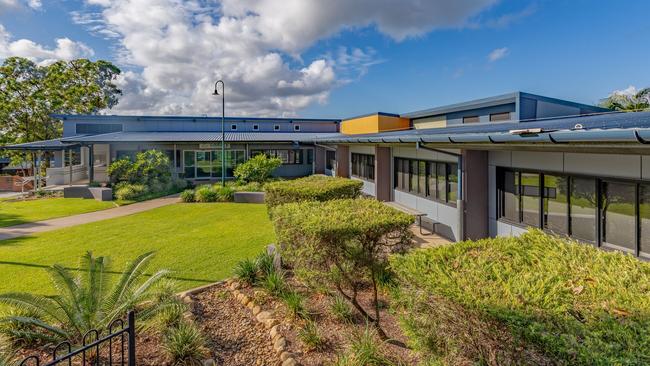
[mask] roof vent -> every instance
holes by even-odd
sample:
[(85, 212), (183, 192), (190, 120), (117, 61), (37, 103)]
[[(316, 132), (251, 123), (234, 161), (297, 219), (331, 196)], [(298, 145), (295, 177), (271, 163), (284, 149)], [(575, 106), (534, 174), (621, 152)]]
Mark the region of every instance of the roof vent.
[(578, 123), (574, 125), (573, 129), (576, 130), (584, 129), (583, 125), (579, 123)]
[(521, 135), (538, 134), (542, 132), (542, 128), (530, 128), (528, 129), (522, 129), (510, 130), (509, 133), (513, 135)]

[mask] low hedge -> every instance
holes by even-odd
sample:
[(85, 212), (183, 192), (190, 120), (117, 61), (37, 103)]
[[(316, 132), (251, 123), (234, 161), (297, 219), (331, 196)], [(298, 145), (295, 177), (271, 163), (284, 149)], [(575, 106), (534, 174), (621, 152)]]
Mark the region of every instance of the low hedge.
[(481, 362), (487, 364), (633, 365), (650, 364), (650, 265), (626, 255), (601, 251), (590, 246), (547, 235), (540, 231), (531, 231), (517, 238), (495, 238), (444, 246), (391, 257), (390, 264), (397, 276), (398, 286), (394, 294), (404, 327), (415, 347), (431, 357), (445, 363)]
[(338, 178), (321, 175), (313, 175), (308, 177), (298, 179), (268, 183), (264, 186), (265, 194), (265, 200), (270, 213), (275, 206), (293, 202), (312, 201), (324, 201), (336, 199), (357, 198), (360, 194), (363, 184), (361, 181), (344, 178)]
[(224, 187), (219, 184), (213, 185), (202, 185), (193, 190), (186, 190), (181, 193), (180, 197), (182, 201), (187, 203), (196, 202), (206, 203), (215, 202), (228, 202), (233, 200), (235, 189), (228, 185)]

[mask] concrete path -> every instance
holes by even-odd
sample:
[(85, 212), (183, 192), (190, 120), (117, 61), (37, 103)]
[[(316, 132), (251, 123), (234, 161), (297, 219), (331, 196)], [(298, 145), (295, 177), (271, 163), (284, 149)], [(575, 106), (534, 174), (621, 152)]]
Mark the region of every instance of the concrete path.
[(174, 195), (151, 200), (99, 211), (64, 217), (2, 228), (0, 228), (0, 240), (5, 240), (34, 234), (98, 221), (129, 215), (165, 206), (179, 202), (178, 195)]

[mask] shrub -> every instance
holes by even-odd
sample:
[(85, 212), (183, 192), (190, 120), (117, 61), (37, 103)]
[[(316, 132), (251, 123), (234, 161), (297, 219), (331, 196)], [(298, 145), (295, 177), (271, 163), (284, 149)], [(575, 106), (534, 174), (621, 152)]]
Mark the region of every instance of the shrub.
[(107, 171), (111, 183), (116, 184), (120, 182), (137, 183), (137, 178), (135, 172), (133, 168), (133, 163), (130, 159), (126, 158), (122, 158), (114, 161), (108, 166)]
[(274, 256), (265, 251), (262, 251), (256, 258), (257, 267), (261, 273), (263, 277), (265, 277), (272, 273), (276, 271), (274, 263)]
[(267, 183), (264, 188), (266, 193), (265, 200), (271, 214), (273, 208), (286, 203), (306, 201), (323, 201), (348, 198), (354, 198), (359, 197), (363, 183), (361, 181), (343, 178), (328, 177), (323, 175), (314, 175), (308, 177), (292, 180)]
[(105, 329), (114, 320), (125, 315), (129, 311), (138, 306), (138, 317), (139, 321), (152, 319), (166, 305), (156, 301), (155, 285), (169, 273), (165, 270), (157, 271), (144, 280), (144, 276), (154, 256), (153, 252), (145, 253), (129, 263), (116, 279), (112, 278), (112, 273), (107, 266), (108, 259), (104, 257), (94, 257), (89, 251), (80, 260), (81, 271), (73, 271), (57, 264), (47, 269), (54, 287), (58, 293), (52, 297), (27, 293), (7, 293), (0, 295), (0, 303), (16, 310), (31, 313), (31, 316), (14, 316), (10, 315), (0, 318), (0, 323), (6, 323), (19, 328), (19, 333), (11, 334), (18, 337), (25, 335), (48, 342), (60, 340), (67, 340), (74, 344), (79, 344), (84, 334), (91, 329)]
[(229, 186), (233, 188), (235, 192), (260, 192), (264, 191), (264, 185), (263, 183), (255, 182), (248, 182), (250, 183), (240, 184), (232, 184)]
[(309, 320), (304, 327), (298, 332), (298, 338), (303, 344), (308, 351), (318, 350), (324, 348), (325, 344), (325, 340), (322, 336), (315, 322)]
[(234, 175), (238, 180), (246, 183), (253, 182), (263, 183), (270, 178), (274, 170), (278, 168), (282, 164), (282, 160), (279, 158), (271, 158), (263, 154), (259, 154), (240, 164), (234, 169)]
[(391, 268), (396, 272), (399, 284), (398, 307), (404, 326), (415, 348), (432, 357), (468, 359), (472, 363), (490, 361), (496, 364), (558, 364), (585, 365), (619, 365), (648, 364), (650, 360), (650, 295), (650, 264), (641, 262), (632, 257), (617, 253), (609, 253), (535, 230), (516, 238), (493, 238), (416, 251), (390, 258)]
[(250, 285), (252, 285), (256, 283), (258, 279), (258, 264), (256, 261), (246, 258), (237, 263), (234, 269), (234, 273), (237, 278), (242, 281)]
[[(306, 202), (286, 204), (276, 208), (273, 214), (275, 230), (279, 242), (283, 243), (281, 248), (283, 259), (293, 266), (297, 273), (306, 273), (309, 277), (309, 282), (319, 282), (327, 284), (338, 291), (339, 295), (347, 300), (369, 321), (376, 327), (380, 336), (386, 337), (380, 326), (376, 276), (378, 268), (385, 267), (388, 253), (405, 249), (412, 244), (409, 227), (413, 222), (413, 217), (393, 209), (374, 199), (348, 199), (323, 202)], [(357, 300), (359, 290), (369, 284), (373, 289), (374, 315), (365, 310)]]
[(9, 344), (9, 340), (4, 339), (0, 336), (0, 366), (13, 366), (17, 365), (15, 358), (16, 358), (16, 352), (11, 348)]
[(207, 185), (199, 186), (195, 191), (195, 198), (196, 202), (200, 202), (204, 203), (209, 202), (217, 202), (219, 197), (217, 192), (211, 186)]
[(350, 341), (349, 348), (346, 353), (338, 358), (335, 364), (337, 366), (391, 366), (396, 364), (387, 357), (380, 346), (384, 343), (376, 339), (376, 334), (370, 328), (366, 327), (364, 331), (353, 335)]
[(262, 281), (261, 284), (264, 289), (272, 295), (280, 297), (284, 294), (287, 288), (286, 282), (284, 276), (284, 274), (280, 271), (273, 271), (273, 272), (265, 276)]
[(149, 150), (138, 153), (134, 161), (127, 158), (117, 160), (111, 163), (107, 170), (111, 184), (127, 183), (145, 185), (151, 192), (160, 192), (168, 190), (176, 184), (178, 189), (185, 188), (180, 186), (180, 182), (172, 182), (171, 165), (169, 158), (163, 152), (156, 150)]
[(287, 291), (283, 294), (281, 296), (282, 301), (284, 302), (292, 316), (302, 318), (308, 318), (308, 313), (304, 303), (305, 301), (304, 296), (297, 292), (298, 291)]
[(340, 296), (334, 296), (330, 305), (330, 311), (334, 317), (340, 321), (349, 322), (353, 320), (353, 315), (351, 310), (348, 304), (345, 299)]
[(203, 358), (206, 353), (206, 341), (200, 329), (194, 323), (186, 322), (181, 322), (178, 326), (169, 328), (166, 333), (163, 340), (163, 348), (170, 356), (174, 365), (192, 365), (190, 364), (200, 365)]
[(228, 202), (233, 200), (235, 191), (232, 187), (228, 186), (223, 186), (217, 185), (219, 186), (213, 186), (213, 189), (216, 193), (217, 197), (217, 201), (222, 202)]
[(146, 186), (141, 184), (126, 184), (120, 184), (117, 188), (114, 193), (115, 198), (119, 200), (126, 201), (137, 200), (149, 192)]
[(186, 189), (188, 190), (184, 190), (180, 195), (180, 199), (184, 202), (188, 203), (195, 202), (195, 194), (194, 190), (190, 189)]

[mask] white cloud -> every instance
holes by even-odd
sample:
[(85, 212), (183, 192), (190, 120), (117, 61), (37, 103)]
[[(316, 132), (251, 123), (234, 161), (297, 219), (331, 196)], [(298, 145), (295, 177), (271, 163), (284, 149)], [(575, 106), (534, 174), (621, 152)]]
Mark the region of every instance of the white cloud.
[(56, 39), (56, 48), (48, 48), (27, 39), (12, 40), (11, 34), (0, 23), (0, 59), (16, 56), (28, 58), (38, 63), (45, 64), (53, 62), (57, 60), (69, 60), (82, 57), (90, 57), (94, 54), (93, 50), (83, 43), (73, 41), (68, 38), (62, 38)]
[(0, 15), (6, 11), (19, 9), (22, 7), (26, 6), (32, 9), (39, 9), (43, 6), (41, 0), (0, 0)]
[(501, 47), (503, 48), (498, 48), (491, 51), (488, 55), (488, 59), (490, 62), (494, 62), (499, 60), (505, 57), (509, 54), (509, 49), (506, 47)]
[(371, 66), (381, 61), (373, 49), (356, 47), (339, 49), (335, 52), (303, 62), (303, 53), (320, 41), (345, 30), (372, 27), (395, 41), (422, 35), (434, 29), (465, 27), (470, 19), (498, 0), (403, 0), (220, 0), (85, 0), (93, 13), (73, 14), (73, 19), (93, 32), (116, 42), (118, 61), (133, 71), (120, 78), (125, 93), (115, 110), (125, 113), (174, 113), (201, 114), (218, 112), (218, 101), (210, 95), (215, 80), (222, 79), (226, 82), (227, 113), (231, 115), (294, 115), (299, 110), (314, 103), (326, 103), (331, 89), (365, 74)]

